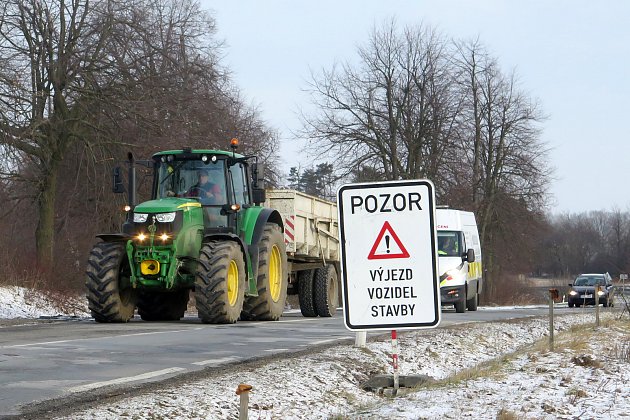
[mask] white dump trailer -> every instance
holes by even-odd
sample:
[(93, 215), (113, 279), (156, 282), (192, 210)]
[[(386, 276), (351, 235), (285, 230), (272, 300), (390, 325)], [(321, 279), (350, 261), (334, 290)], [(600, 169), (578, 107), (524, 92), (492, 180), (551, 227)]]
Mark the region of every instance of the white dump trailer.
[(340, 269), (337, 212), (337, 204), (298, 191), (285, 189), (267, 190), (265, 206), (278, 210), (283, 218), (286, 248), (289, 266), (289, 294), (298, 294), (302, 314), (307, 317), (323, 316), (328, 317), (333, 315), (340, 303), (339, 294), (340, 287), (339, 280)]

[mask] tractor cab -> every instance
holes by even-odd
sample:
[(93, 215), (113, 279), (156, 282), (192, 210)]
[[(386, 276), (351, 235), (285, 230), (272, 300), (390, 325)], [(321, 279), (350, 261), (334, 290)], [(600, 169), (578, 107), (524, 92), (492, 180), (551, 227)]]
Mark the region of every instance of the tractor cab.
[(178, 198), (188, 199), (192, 203), (199, 203), (203, 209), (204, 219), (204, 227), (209, 228), (222, 228), (237, 233), (239, 221), (238, 213), (242, 208), (246, 208), (252, 204), (251, 187), (249, 182), (248, 169), (245, 157), (227, 152), (207, 150), (188, 150), (184, 149), (157, 153), (153, 157), (155, 169), (152, 198), (157, 201)]

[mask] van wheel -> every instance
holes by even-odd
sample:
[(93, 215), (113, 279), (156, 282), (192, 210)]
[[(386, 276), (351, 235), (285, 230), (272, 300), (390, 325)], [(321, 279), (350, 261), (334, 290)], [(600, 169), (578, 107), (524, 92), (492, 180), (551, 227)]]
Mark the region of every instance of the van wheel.
[(466, 307), (468, 310), (469, 311), (477, 311), (478, 305), (478, 293), (475, 293), (475, 294), (473, 298), (466, 301)]
[(574, 303), (570, 302), (569, 301), (568, 306), (569, 308), (573, 308), (574, 307)]
[(298, 272), (298, 281), (299, 293), (298, 291), (299, 303), (301, 312), (304, 317), (316, 317), (317, 313), (314, 302), (314, 270), (304, 270)]
[(464, 313), (466, 308), (466, 301), (464, 300), (460, 300), (462, 301), (459, 301), (454, 304), (456, 312), (457, 313)]

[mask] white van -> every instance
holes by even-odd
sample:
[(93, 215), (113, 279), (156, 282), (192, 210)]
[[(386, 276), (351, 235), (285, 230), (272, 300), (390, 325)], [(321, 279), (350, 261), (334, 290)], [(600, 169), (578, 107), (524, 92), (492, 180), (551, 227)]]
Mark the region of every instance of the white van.
[(441, 301), (442, 305), (454, 305), (456, 313), (463, 313), (467, 309), (471, 311), (476, 311), (483, 284), (482, 273), (482, 257), (480, 240), (474, 213), (454, 209), (436, 208), (436, 217), (438, 244), (438, 261), (440, 280)]

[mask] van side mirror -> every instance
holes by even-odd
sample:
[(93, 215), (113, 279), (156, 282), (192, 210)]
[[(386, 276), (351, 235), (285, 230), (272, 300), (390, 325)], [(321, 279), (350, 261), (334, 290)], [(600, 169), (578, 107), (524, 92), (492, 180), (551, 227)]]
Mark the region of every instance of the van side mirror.
[(470, 263), (475, 262), (475, 254), (474, 249), (470, 248), (469, 248), (466, 253), (463, 257), (462, 259)]
[(569, 283), (568, 285), (569, 287), (573, 287), (573, 283)]
[(121, 172), (121, 168), (119, 167), (114, 167), (112, 172), (113, 180), (113, 192), (116, 193), (123, 193), (125, 192), (125, 188), (122, 181)]

